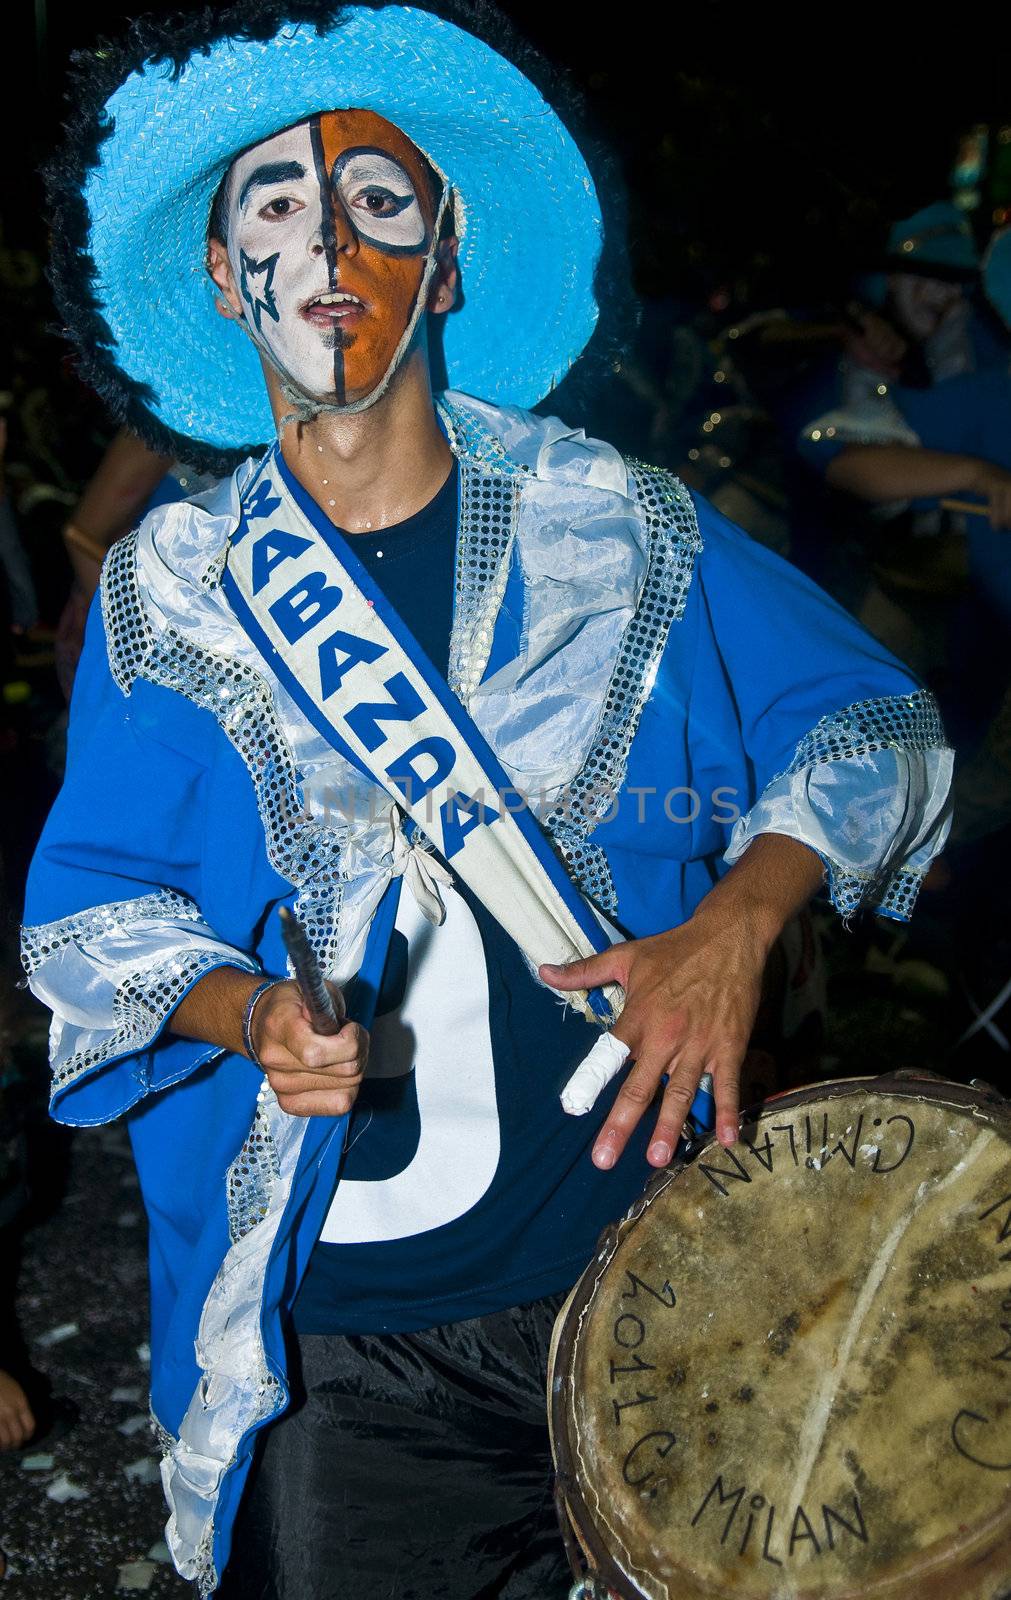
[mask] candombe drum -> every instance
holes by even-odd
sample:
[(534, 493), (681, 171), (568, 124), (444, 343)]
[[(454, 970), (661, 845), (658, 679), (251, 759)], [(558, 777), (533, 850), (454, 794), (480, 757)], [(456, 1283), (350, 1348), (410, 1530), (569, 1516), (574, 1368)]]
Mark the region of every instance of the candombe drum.
[(549, 1383), (549, 1405), (559, 1500), (579, 1594), (628, 1600), (1000, 1600), (1011, 1592), (1011, 1111), (998, 1097), (944, 1082), (899, 1076), (832, 1083), (778, 1097), (750, 1116), (731, 1151), (709, 1141), (691, 1161), (658, 1175), (629, 1215), (609, 1233), (558, 1319)]

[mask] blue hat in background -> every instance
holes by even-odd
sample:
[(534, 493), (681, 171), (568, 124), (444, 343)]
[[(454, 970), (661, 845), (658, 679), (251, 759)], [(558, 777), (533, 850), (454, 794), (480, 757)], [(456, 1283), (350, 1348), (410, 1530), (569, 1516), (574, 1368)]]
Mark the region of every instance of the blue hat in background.
[(1011, 228), (1006, 228), (994, 234), (985, 253), (982, 266), (983, 286), (987, 298), (1008, 329), (1011, 329)]
[[(599, 312), (593, 286), (603, 235), (600, 204), (588, 166), (561, 118), (525, 73), (483, 38), (432, 10), (400, 5), (315, 6), (293, 3), (201, 14), (206, 36), (150, 22), (139, 25), (116, 63), (107, 49), (78, 60), (79, 84), (105, 80), (47, 174), (55, 213), (52, 276), (61, 312), (82, 353), (82, 369), (121, 417), (155, 445), (198, 463), (266, 442), (275, 433), (258, 357), (244, 332), (220, 317), (205, 265), (208, 216), (218, 186), (237, 153), (319, 111), (342, 107), (371, 109), (402, 129), (451, 184), (460, 250), (462, 302), (445, 320), (443, 353), (448, 384), (487, 400), (532, 406), (560, 381), (592, 335)], [(476, 5), (463, 15), (479, 22), (489, 9)]]
[(937, 202), (892, 225), (885, 250), (891, 269), (918, 273), (927, 276), (965, 280), (975, 276), (979, 267), (979, 259), (971, 226), (965, 215), (950, 202)]

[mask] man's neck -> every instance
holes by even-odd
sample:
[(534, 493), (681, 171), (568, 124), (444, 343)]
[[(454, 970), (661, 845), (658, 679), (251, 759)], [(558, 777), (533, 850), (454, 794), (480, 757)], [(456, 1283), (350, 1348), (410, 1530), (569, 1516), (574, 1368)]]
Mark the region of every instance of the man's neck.
[(281, 432), (281, 448), (285, 463), (335, 526), (349, 533), (363, 533), (393, 526), (418, 512), (433, 499), (448, 476), (453, 457), (436, 418), (425, 360), (414, 358), (407, 362), (384, 396), (367, 410), (353, 414), (324, 413), (310, 423), (288, 423)]

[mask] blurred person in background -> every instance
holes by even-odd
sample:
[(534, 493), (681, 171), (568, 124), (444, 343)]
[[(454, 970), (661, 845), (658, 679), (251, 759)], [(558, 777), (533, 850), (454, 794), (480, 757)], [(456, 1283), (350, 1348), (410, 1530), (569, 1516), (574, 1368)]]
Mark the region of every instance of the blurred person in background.
[[(875, 508), (880, 528), (904, 539), (910, 586), (916, 587), (916, 573), (936, 559), (940, 547), (925, 543), (949, 534), (965, 543), (969, 576), (978, 600), (1005, 629), (1011, 621), (1011, 541), (1004, 536), (1011, 523), (1011, 382), (1008, 343), (997, 321), (975, 293), (980, 263), (969, 224), (956, 207), (940, 202), (893, 226), (889, 238), (882, 308), (855, 309), (840, 358), (820, 371), (793, 401), (793, 414), (806, 413), (795, 442), (803, 461), (832, 488)], [(951, 501), (972, 503), (979, 511), (953, 507)]]
[(8, 429), (7, 418), (0, 413), (0, 569), (4, 582), (0, 590), (0, 616), (6, 626), (16, 638), (28, 632), (38, 622), (38, 602), (30, 562), (19, 533), (7, 491), (5, 466)]
[(73, 572), (73, 584), (59, 622), (56, 640), (56, 667), (61, 687), (69, 700), (83, 641), (87, 614), (99, 582), (103, 560), (112, 544), (135, 527), (149, 510), (197, 492), (214, 480), (191, 472), (171, 457), (153, 450), (126, 427), (119, 429), (75, 506), (63, 530), (63, 540)]

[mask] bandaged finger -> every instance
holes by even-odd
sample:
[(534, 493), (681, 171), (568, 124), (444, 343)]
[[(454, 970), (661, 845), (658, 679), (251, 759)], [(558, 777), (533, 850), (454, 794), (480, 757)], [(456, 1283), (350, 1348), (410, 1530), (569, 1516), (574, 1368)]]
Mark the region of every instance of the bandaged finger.
[(630, 1055), (629, 1047), (611, 1033), (605, 1032), (598, 1039), (564, 1087), (560, 1097), (563, 1110), (570, 1115), (583, 1115), (591, 1109), (603, 1089), (625, 1065)]

